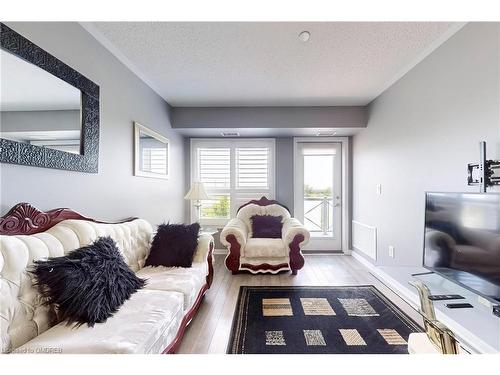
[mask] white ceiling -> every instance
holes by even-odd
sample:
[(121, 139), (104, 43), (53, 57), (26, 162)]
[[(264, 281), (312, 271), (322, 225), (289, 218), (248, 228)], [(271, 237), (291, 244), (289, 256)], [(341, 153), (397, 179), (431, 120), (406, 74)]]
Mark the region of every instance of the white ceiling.
[[(303, 106), (366, 105), (464, 25), (459, 23), (403, 22), (344, 22), (312, 23), (278, 22), (264, 23), (126, 22), (81, 23), (95, 37), (173, 106)], [(311, 33), (310, 41), (303, 43), (298, 38), (298, 34), (305, 29)]]
[(10, 53), (0, 49), (0, 111), (25, 111), (48, 110), (71, 110), (80, 109), (80, 101), (81, 95), (79, 90), (62, 80), (40, 68)]

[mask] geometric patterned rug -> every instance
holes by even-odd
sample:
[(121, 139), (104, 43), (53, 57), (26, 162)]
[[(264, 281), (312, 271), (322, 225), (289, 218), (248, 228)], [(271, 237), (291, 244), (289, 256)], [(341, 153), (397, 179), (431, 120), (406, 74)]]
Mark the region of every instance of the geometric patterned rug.
[(258, 287), (242, 286), (239, 293), (227, 353), (236, 354), (407, 354), (407, 341), (410, 333), (423, 331), (419, 326), (372, 285), (360, 286), (310, 287), (299, 286), (289, 287)]

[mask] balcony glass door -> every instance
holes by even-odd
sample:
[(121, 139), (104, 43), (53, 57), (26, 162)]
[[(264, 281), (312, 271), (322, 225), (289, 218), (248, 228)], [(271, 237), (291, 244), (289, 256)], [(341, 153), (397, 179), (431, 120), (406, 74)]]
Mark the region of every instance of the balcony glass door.
[(296, 151), (295, 216), (302, 221), (311, 234), (311, 240), (304, 250), (341, 251), (342, 247), (341, 235), (342, 231), (341, 224), (341, 211), (342, 206), (341, 197), (342, 180), (341, 159), (341, 143), (333, 142), (298, 142)]

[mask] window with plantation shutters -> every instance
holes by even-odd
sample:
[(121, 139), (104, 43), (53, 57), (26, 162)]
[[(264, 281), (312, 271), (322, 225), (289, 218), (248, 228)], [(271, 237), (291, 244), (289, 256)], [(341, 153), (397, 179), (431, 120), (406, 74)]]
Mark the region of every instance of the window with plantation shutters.
[(241, 148), (236, 148), (236, 187), (239, 188), (257, 189), (263, 188), (267, 189), (269, 186), (269, 155), (270, 151), (268, 147), (243, 147)]
[(203, 183), (206, 189), (226, 189), (230, 188), (230, 148), (198, 148), (199, 174), (199, 181)]
[(224, 225), (230, 218), (235, 217), (238, 207), (252, 199), (258, 199), (264, 196), (270, 199), (274, 199), (274, 162), (275, 144), (273, 139), (247, 139), (243, 140), (225, 139), (191, 139), (191, 180), (202, 182), (210, 199), (202, 202), (199, 219), (193, 216), (196, 212), (191, 210), (194, 220), (198, 219), (203, 224)]

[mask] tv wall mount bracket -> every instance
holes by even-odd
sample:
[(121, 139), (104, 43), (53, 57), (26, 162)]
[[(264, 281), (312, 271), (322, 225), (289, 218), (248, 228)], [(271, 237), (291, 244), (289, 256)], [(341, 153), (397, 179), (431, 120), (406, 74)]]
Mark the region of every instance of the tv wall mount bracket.
[[(480, 149), (480, 159), (479, 163), (472, 163), (468, 164), (468, 186), (479, 186), (481, 192), (486, 192), (488, 187), (491, 187), (496, 185), (500, 185), (500, 160), (486, 160), (486, 142), (483, 141), (479, 143)], [(497, 174), (494, 173), (498, 170)]]

